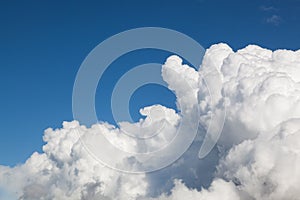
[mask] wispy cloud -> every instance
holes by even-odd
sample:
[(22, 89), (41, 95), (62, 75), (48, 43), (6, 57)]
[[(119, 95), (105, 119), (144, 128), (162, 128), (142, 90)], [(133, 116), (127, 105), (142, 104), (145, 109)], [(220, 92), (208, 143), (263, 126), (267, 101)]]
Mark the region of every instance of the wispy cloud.
[(260, 11), (266, 15), (263, 20), (264, 23), (276, 26), (279, 26), (283, 21), (283, 20), (279, 13), (279, 9), (276, 7), (272, 5), (261, 5), (259, 8)]
[(267, 6), (263, 5), (258, 8), (262, 11), (269, 12), (273, 11), (277, 11), (280, 10), (273, 6)]
[(283, 21), (282, 17), (281, 17), (278, 15), (275, 14), (270, 17), (266, 18), (265, 22), (269, 24), (275, 25), (276, 26), (280, 25)]

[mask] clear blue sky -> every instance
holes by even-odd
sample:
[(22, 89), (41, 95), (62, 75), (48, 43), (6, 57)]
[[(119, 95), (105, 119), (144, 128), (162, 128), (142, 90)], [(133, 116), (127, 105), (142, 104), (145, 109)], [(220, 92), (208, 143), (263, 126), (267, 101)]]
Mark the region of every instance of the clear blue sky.
[[(81, 63), (88, 53), (99, 43), (113, 34), (132, 28), (148, 26), (155, 26), (169, 28), (182, 32), (192, 37), (206, 48), (215, 43), (226, 42), (236, 50), (249, 44), (255, 44), (272, 49), (285, 48), (294, 50), (299, 48), (300, 40), (300, 0), (268, 0), (241, 1), (194, 0), (126, 1), (109, 0), (93, 2), (79, 1), (0, 1), (0, 88), (1, 92), (0, 105), (0, 164), (13, 166), (18, 163), (24, 162), (33, 151), (41, 151), (43, 129), (50, 127), (60, 127), (63, 120), (72, 120), (72, 89), (74, 80)], [(137, 51), (123, 57), (116, 61), (107, 72), (103, 79), (107, 87), (96, 96), (99, 119), (106, 121), (113, 122), (109, 108), (109, 96), (115, 82), (121, 74), (135, 65), (150, 62), (163, 62), (170, 52), (153, 51), (143, 52)], [(137, 91), (132, 98), (131, 111), (136, 119), (139, 107), (155, 103), (161, 103), (167, 106), (174, 107), (174, 95), (166, 89), (153, 85), (149, 85)]]

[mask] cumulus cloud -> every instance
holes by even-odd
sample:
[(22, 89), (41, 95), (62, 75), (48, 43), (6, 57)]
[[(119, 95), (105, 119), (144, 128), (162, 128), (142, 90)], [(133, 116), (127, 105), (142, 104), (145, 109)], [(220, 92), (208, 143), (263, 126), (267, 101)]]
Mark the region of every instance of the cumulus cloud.
[[(76, 122), (64, 122), (62, 128), (54, 130), (50, 128), (45, 131), (43, 139), (46, 143), (43, 148), (43, 153), (34, 153), (24, 164), (11, 168), (0, 165), (0, 187), (22, 200), (47, 199), (84, 199), (107, 200), (111, 199), (128, 200), (175, 200), (186, 199), (213, 200), (217, 199), (244, 200), (257, 199), (261, 200), (299, 199), (300, 161), (300, 51), (277, 50), (273, 52), (251, 44), (235, 53), (227, 44), (217, 44), (208, 49), (198, 72), (182, 62), (178, 56), (171, 56), (162, 67), (162, 75), (170, 90), (174, 91), (177, 98), (177, 106), (180, 113), (160, 105), (148, 106), (139, 112), (147, 117), (135, 123), (121, 122), (119, 128), (103, 122), (88, 128)], [(169, 140), (174, 137), (181, 121), (200, 122), (198, 134), (191, 146), (175, 163), (161, 170), (149, 173), (129, 174), (112, 169), (97, 161), (94, 156), (83, 147), (82, 139), (91, 145), (101, 134), (120, 149), (131, 152), (150, 152), (157, 148), (167, 145)], [(225, 122), (221, 137), (216, 146), (204, 159), (198, 159), (198, 153), (207, 129), (220, 127), (219, 121), (210, 121), (212, 115), (221, 118), (226, 111)], [(128, 168), (143, 165), (139, 157), (119, 156), (99, 145), (98, 149), (106, 153), (108, 157), (113, 157), (115, 162)], [(151, 130), (159, 128), (161, 134), (144, 142), (128, 137), (125, 131), (145, 137), (151, 137)], [(186, 123), (183, 129), (186, 136), (190, 135), (190, 127)], [(201, 114), (194, 111), (198, 106)], [(169, 150), (176, 151), (175, 147)], [(207, 85), (213, 86), (207, 89)]]
[(299, 172), (300, 162), (300, 118), (296, 119), (292, 119), (279, 125), (276, 129), (271, 131), (265, 135), (261, 135), (255, 140), (251, 140), (245, 141), (231, 149), (227, 156), (220, 162), (219, 169), (219, 173), (225, 179), (232, 180), (237, 184), (237, 188), (249, 197), (246, 199), (268, 199), (272, 200), (289, 199), (299, 199), (300, 170)]

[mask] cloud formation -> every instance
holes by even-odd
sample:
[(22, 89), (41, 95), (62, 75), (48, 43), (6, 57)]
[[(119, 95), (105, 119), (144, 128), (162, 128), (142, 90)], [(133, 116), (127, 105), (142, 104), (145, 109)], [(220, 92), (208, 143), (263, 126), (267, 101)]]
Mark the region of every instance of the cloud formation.
[(266, 18), (266, 23), (267, 23), (277, 26), (281, 23), (283, 22), (282, 16), (281, 18), (279, 15), (273, 14), (275, 15), (269, 16), (271, 17)]
[(267, 6), (263, 5), (259, 7), (260, 10), (266, 12), (278, 11), (279, 9), (273, 6)]
[[(179, 113), (160, 105), (156, 105), (141, 109), (141, 114), (146, 115), (145, 119), (133, 124), (122, 122), (119, 128), (103, 122), (88, 128), (76, 122), (64, 122), (62, 128), (54, 130), (50, 128), (45, 131), (43, 139), (46, 143), (43, 148), (43, 153), (34, 153), (24, 164), (11, 168), (0, 165), (0, 188), (4, 189), (20, 199), (27, 200), (43, 199), (102, 200), (116, 199), (121, 200), (177, 200), (186, 199), (215, 200), (219, 199), (242, 200), (258, 199), (263, 200), (298, 199), (300, 195), (299, 190), (300, 170), (300, 51), (277, 50), (273, 52), (251, 44), (235, 53), (227, 44), (217, 44), (208, 49), (198, 72), (183, 63), (179, 57), (171, 56), (162, 67), (162, 75), (168, 86), (176, 94)], [(80, 137), (92, 142), (101, 134), (105, 135), (113, 144), (126, 151), (149, 151), (164, 146), (176, 132), (178, 125), (182, 120), (191, 121), (201, 121), (197, 137), (185, 153), (173, 164), (159, 171), (150, 173), (130, 174), (120, 172), (105, 166), (98, 161), (83, 147)], [(212, 115), (219, 116), (226, 110), (225, 124), (218, 145), (203, 159), (198, 159), (198, 152), (208, 127), (215, 128), (219, 125), (217, 121), (210, 121)], [(162, 121), (167, 123), (159, 135), (143, 144), (124, 136), (124, 130), (135, 132), (148, 136), (148, 130), (156, 129)], [(120, 157), (98, 146), (100, 150), (106, 152), (109, 157), (113, 156), (117, 163), (131, 167), (144, 164), (137, 158)], [(213, 83), (214, 88), (207, 89), (207, 82)], [(197, 105), (200, 109), (200, 117), (194, 111)], [(185, 126), (184, 133), (190, 135), (188, 126)], [(223, 81), (219, 82), (218, 76), (222, 77)]]

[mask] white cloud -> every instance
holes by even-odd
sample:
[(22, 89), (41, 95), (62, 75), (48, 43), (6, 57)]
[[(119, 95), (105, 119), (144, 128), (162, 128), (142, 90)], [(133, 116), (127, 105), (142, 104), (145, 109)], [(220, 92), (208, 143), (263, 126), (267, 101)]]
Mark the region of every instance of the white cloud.
[[(198, 72), (186, 65), (182, 65), (182, 60), (176, 56), (169, 57), (162, 69), (162, 75), (169, 88), (175, 92), (177, 99), (177, 104), (180, 114), (171, 109), (158, 105), (142, 109), (141, 113), (147, 116), (145, 120), (132, 124), (126, 122), (122, 123), (120, 129), (106, 123), (97, 124), (89, 128), (82, 126), (76, 121), (63, 123), (63, 127), (57, 130), (47, 129), (44, 135), (45, 146), (42, 154), (35, 153), (22, 165), (11, 168), (0, 165), (0, 187), (24, 200), (45, 199), (105, 199), (129, 200), (150, 199), (171, 200), (188, 199), (211, 200), (218, 199), (243, 200), (258, 199), (262, 200), (291, 199), (297, 199), (300, 195), (298, 188), (300, 177), (300, 51), (278, 50), (274, 52), (252, 45), (235, 52), (227, 44), (216, 44), (207, 50), (201, 68)], [(170, 166), (160, 171), (147, 174), (128, 174), (116, 171), (104, 166), (93, 158), (82, 146), (79, 136), (91, 142), (96, 140), (98, 133), (107, 136), (109, 140), (120, 148), (129, 151), (150, 151), (165, 144), (176, 132), (179, 122), (184, 119), (190, 121), (200, 121), (202, 126), (196, 139), (189, 149), (180, 159)], [(206, 129), (210, 126), (218, 126), (218, 122), (210, 122), (210, 115), (219, 115), (226, 109), (225, 125), (217, 147), (203, 161), (196, 158)], [(167, 125), (159, 136), (145, 143), (147, 148), (135, 140), (131, 140), (124, 136), (124, 130), (132, 132), (143, 132), (143, 136), (149, 136), (148, 130), (155, 129), (163, 121), (167, 121)], [(129, 166), (143, 164), (136, 158), (120, 157), (100, 146), (100, 150), (105, 152), (119, 164)], [(199, 116), (195, 115), (194, 108), (199, 104), (201, 112)], [(206, 86), (209, 81), (213, 87), (208, 90)], [(189, 134), (189, 127), (185, 126), (185, 134)], [(224, 82), (217, 81), (220, 74)]]
[(195, 200), (215, 200), (219, 199), (228, 200), (238, 200), (240, 199), (237, 191), (233, 183), (225, 181), (221, 179), (217, 179), (211, 183), (211, 185), (208, 190), (203, 189), (203, 190), (199, 192), (195, 189), (191, 189), (187, 187), (181, 182), (177, 180), (175, 180), (175, 185), (171, 192), (171, 195), (166, 195), (164, 194), (159, 197), (154, 199), (161, 200), (180, 200), (184, 199)]
[(263, 5), (258, 8), (262, 11), (269, 12), (274, 11), (278, 11), (278, 9), (276, 7), (272, 6), (265, 6)]
[(266, 18), (265, 22), (266, 20), (266, 23), (271, 24), (277, 26), (283, 22), (283, 20), (281, 16), (275, 14), (271, 16), (267, 18)]
[(221, 161), (219, 168), (219, 172), (222, 177), (226, 179), (233, 180), (239, 185), (237, 188), (245, 193), (249, 198), (246, 199), (266, 199), (270, 200), (293, 199), (299, 199), (300, 170), (300, 118), (296, 119), (291, 119), (281, 124), (274, 130), (262, 135), (255, 140), (245, 141), (233, 148), (228, 154), (225, 159)]

